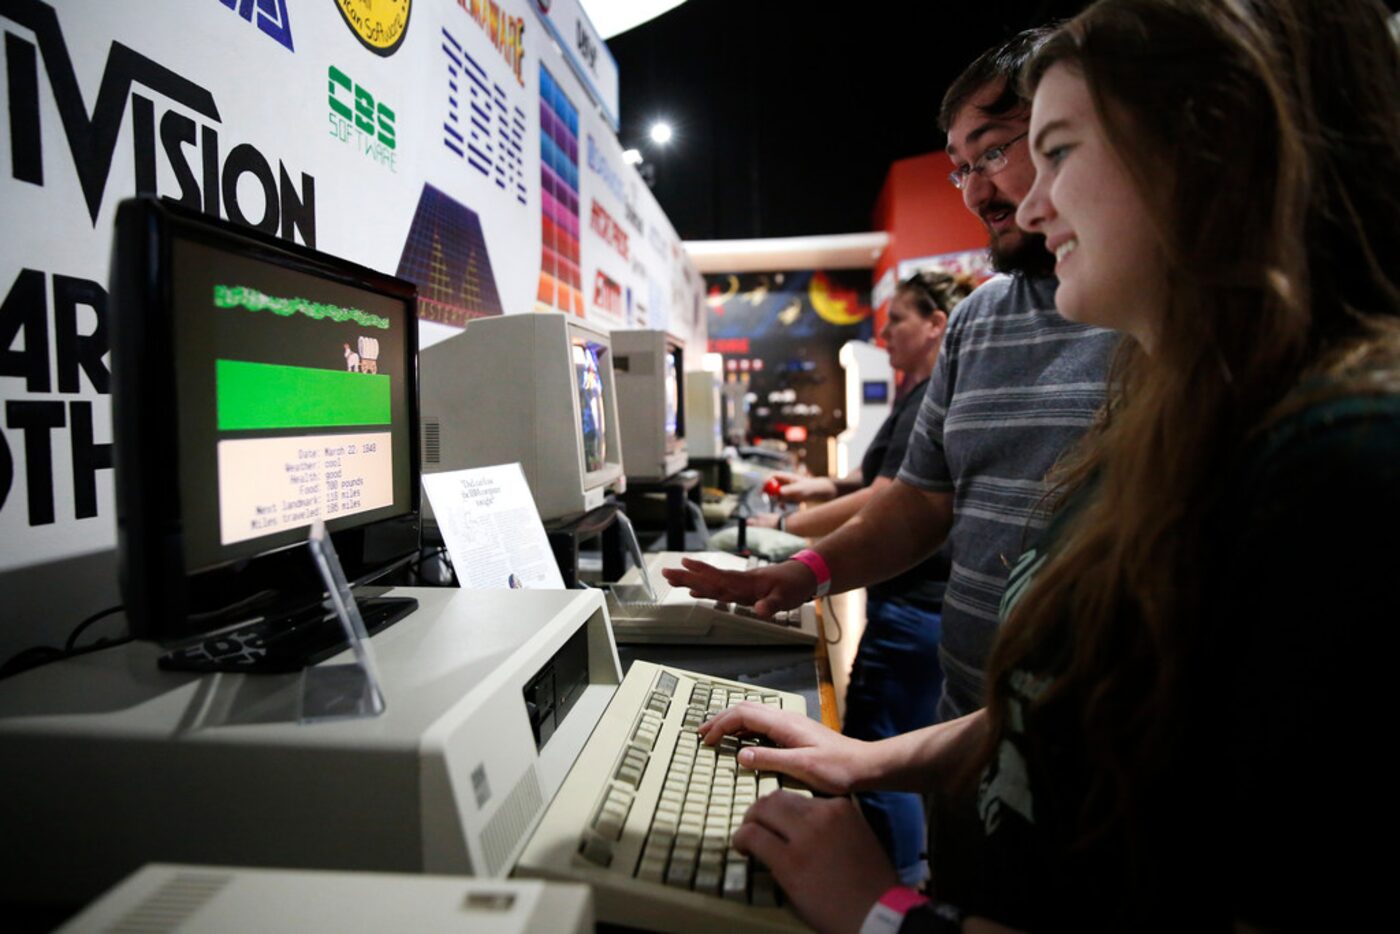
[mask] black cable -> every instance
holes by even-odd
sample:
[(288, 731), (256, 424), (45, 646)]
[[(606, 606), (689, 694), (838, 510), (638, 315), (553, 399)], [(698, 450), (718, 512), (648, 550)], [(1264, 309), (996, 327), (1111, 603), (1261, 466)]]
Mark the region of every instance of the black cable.
[(421, 582), (424, 578), (420, 571), (421, 566), (426, 562), (432, 559), (439, 558), (444, 561), (444, 569), (452, 573), (453, 578), (456, 578), (455, 569), (451, 563), (451, 559), (446, 546), (438, 546), (430, 549), (426, 549), (414, 560), (405, 566), (404, 570), (410, 574), (416, 576)]
[(75, 627), (67, 638), (63, 649), (43, 645), (31, 647), (20, 651), (0, 665), (0, 680), (43, 665), (122, 645), (133, 640), (130, 634), (116, 637), (99, 639), (90, 645), (79, 648), (75, 645), (80, 635), (93, 624), (123, 609), (123, 604), (104, 609), (86, 618)]
[(78, 639), (82, 632), (95, 623), (123, 609), (124, 604), (119, 604), (98, 612), (86, 618), (75, 627), (66, 640), (63, 651), (65, 655), (73, 653)]

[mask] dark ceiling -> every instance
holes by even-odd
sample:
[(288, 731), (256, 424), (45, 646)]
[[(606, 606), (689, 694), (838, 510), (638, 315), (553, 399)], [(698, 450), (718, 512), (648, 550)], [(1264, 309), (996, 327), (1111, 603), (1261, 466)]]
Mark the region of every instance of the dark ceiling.
[[(870, 231), (872, 209), (891, 161), (941, 149), (945, 141), (935, 122), (944, 89), (977, 54), (1023, 28), (1075, 13), (1086, 0), (966, 0), (962, 2), (814, 3), (785, 0), (689, 0), (676, 9), (608, 41), (620, 71), (621, 142), (640, 149), (655, 168), (653, 192), (683, 239), (723, 239)], [(663, 115), (675, 126), (676, 138), (663, 150), (645, 139), (648, 125)]]

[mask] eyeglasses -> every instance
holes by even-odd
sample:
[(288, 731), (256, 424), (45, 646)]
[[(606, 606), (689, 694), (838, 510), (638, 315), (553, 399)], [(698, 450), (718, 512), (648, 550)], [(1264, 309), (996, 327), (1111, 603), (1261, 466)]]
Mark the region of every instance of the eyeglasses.
[(1028, 131), (1013, 137), (1000, 145), (988, 149), (970, 166), (961, 167), (950, 173), (948, 177), (953, 186), (960, 190), (965, 188), (974, 173), (988, 179), (1001, 171), (1008, 165), (1007, 150), (1012, 144), (1028, 135)]

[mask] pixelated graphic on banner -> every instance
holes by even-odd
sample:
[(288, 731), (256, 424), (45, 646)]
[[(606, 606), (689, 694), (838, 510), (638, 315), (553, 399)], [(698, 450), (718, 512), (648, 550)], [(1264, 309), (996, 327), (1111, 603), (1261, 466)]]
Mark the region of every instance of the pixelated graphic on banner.
[(430, 185), (425, 184), (406, 240), (396, 274), (418, 284), (418, 318), (464, 328), (470, 319), (501, 314), (502, 308), (479, 218), (476, 213)]
[(237, 12), (243, 19), (251, 23), (255, 21), (258, 29), (291, 51), (295, 51), (287, 9), (286, 0), (218, 0), (226, 7)]
[(328, 67), (328, 91), (330, 135), (345, 144), (352, 144), (359, 153), (392, 172), (397, 172), (397, 146), (395, 126), (396, 112), (334, 65)]
[(445, 146), (523, 205), (527, 204), (523, 152), (526, 127), (524, 111), (510, 100), (504, 88), (490, 78), (485, 69), (465, 49), (449, 30), (444, 27), (442, 48), (447, 60), (448, 109), (443, 125)]
[(541, 225), (541, 273), (537, 299), (542, 304), (582, 316), (585, 312), (580, 268), (579, 219), (578, 111), (549, 71), (540, 65)]
[(407, 31), (411, 14), (412, 0), (335, 0), (335, 4), (346, 24), (365, 47), (379, 56), (388, 56), (396, 52), (402, 43)]
[[(0, 5), (0, 16), (34, 32), (37, 48), (23, 34), (5, 31), (10, 122), (11, 174), (17, 181), (45, 185), (44, 135), (41, 124), (39, 61), (41, 57), (90, 218), (96, 226), (129, 100), (136, 194), (170, 195), (181, 205), (292, 240), (298, 234), (305, 245), (315, 248), (315, 178), (301, 171), (298, 182), (280, 160), (273, 162), (251, 143), (221, 144), (218, 125), (223, 121), (211, 91), (119, 42), (110, 46), (93, 112), (88, 114), (68, 48), (52, 6), (34, 1)], [(244, 176), (252, 176), (261, 192), (260, 207), (241, 203), (239, 193)], [(157, 188), (161, 156), (179, 187), (178, 195)], [(63, 166), (63, 161), (50, 156), (47, 165)], [(203, 122), (190, 118), (183, 110), (203, 118)]]

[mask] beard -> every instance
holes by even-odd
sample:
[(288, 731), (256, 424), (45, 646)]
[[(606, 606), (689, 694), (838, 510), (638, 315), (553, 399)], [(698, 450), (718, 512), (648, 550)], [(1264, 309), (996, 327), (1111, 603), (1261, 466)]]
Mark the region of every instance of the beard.
[[(1053, 276), (1055, 257), (1046, 249), (1044, 235), (1019, 230), (1002, 235), (993, 234), (989, 248), (993, 269), (999, 273), (1021, 273), (1031, 276)], [(1004, 201), (996, 201), (983, 207), (982, 213), (985, 224), (985, 215), (1016, 211), (1016, 206)]]

